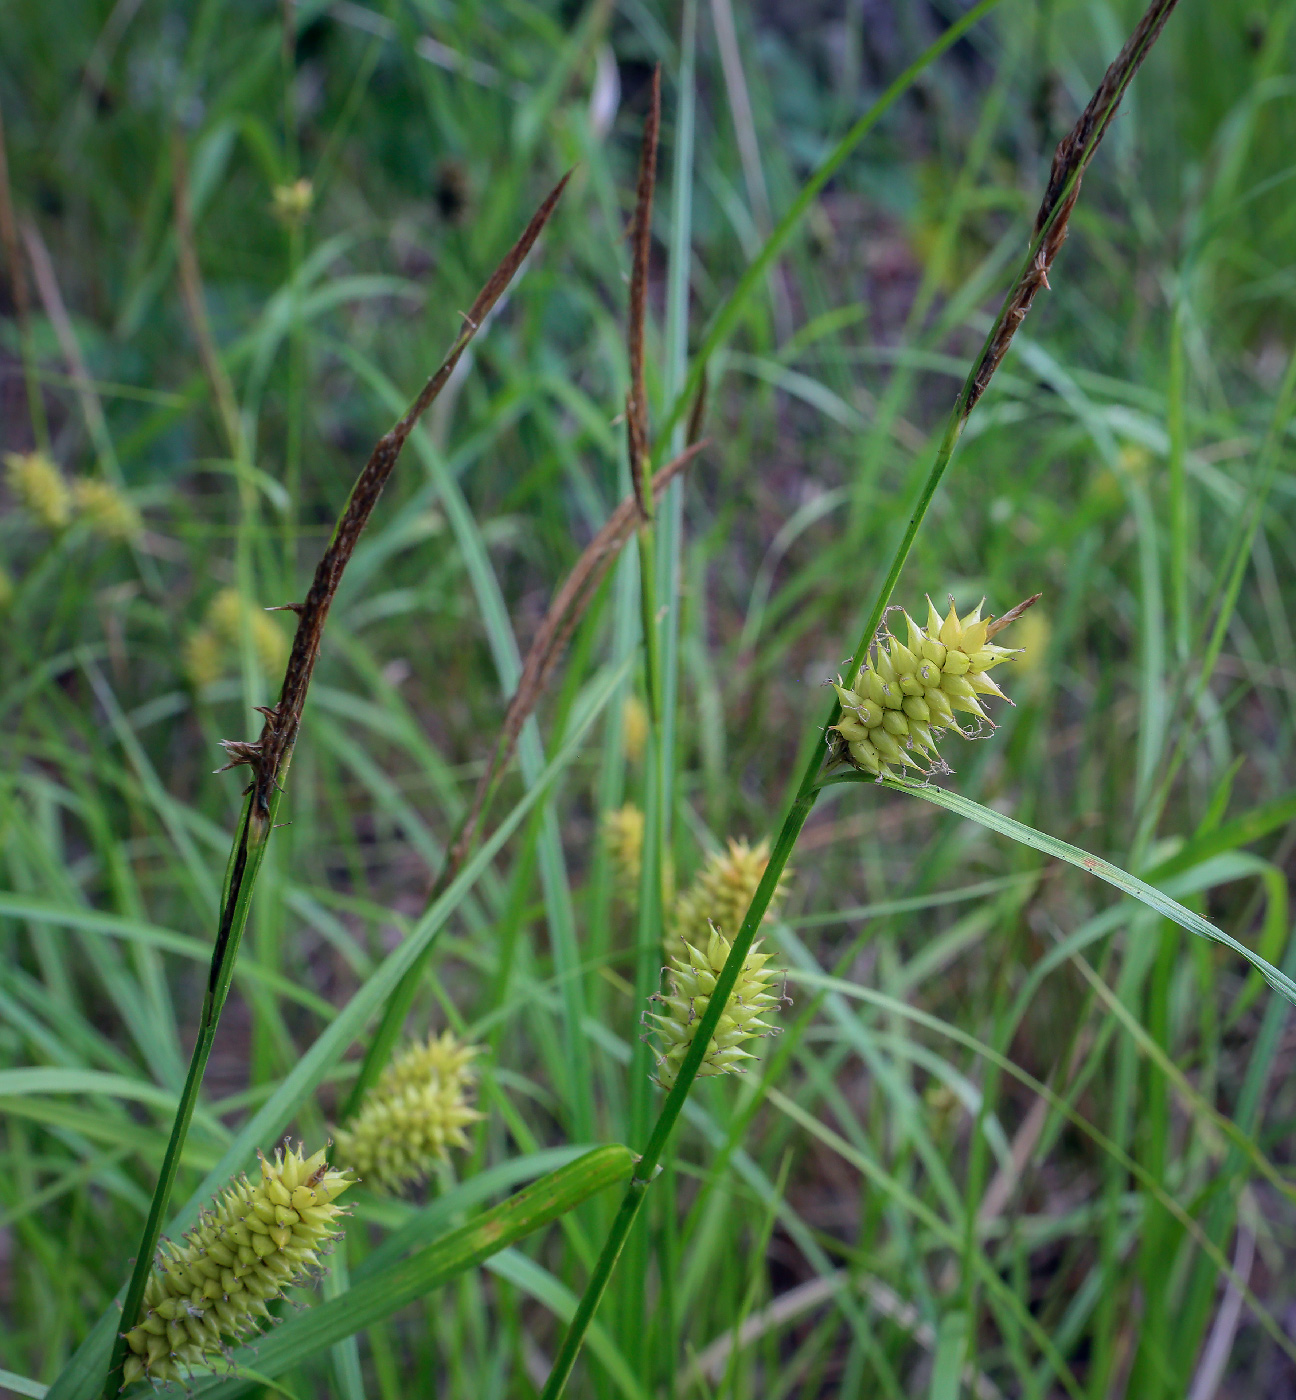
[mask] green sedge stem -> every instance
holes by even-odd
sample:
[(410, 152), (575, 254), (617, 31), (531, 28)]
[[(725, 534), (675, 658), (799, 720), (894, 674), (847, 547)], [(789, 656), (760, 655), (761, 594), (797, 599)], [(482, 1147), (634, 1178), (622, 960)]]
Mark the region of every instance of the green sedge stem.
[[(653, 1130), (635, 1174), (554, 1363), (540, 1400), (559, 1400), (589, 1326), (675, 1126), (792, 851), (817, 798), (823, 753), (813, 749), (798, 789), (785, 816), (768, 863)], [(1071, 202), (1086, 165), (1110, 123), (1120, 97), (1160, 28), (1145, 28), (1158, 11), (1162, 22), (1176, 0), (1156, 1), (1144, 19), (1143, 38), (1121, 75), (1112, 95), (1031, 240), (1028, 252), (955, 402), (938, 447), (857, 645), (848, 679), (853, 679), (878, 629), (925, 515), (950, 463), (967, 417), (995, 370), (1024, 311), (1015, 299), (1036, 272), (1036, 259), (1060, 221), (1069, 217)], [(883, 105), (888, 104), (941, 49), (934, 47), (912, 65), (858, 124), (810, 182), (721, 313), (701, 349), (694, 370), (676, 404), (667, 432), (700, 378), (706, 358), (733, 326), (748, 278), (754, 281), (818, 189), (844, 156), (857, 132), (861, 137)], [(838, 722), (841, 706), (834, 701), (825, 729)], [(962, 23), (968, 24), (989, 6), (983, 5), (969, 12)]]
[(248, 795), (227, 868), (217, 937), (195, 1045), (127, 1289), (103, 1392), (104, 1400), (112, 1400), (121, 1389), (128, 1348), (125, 1336), (138, 1321), (158, 1242), (219, 1021), (231, 985), (241, 941), (247, 923), (255, 883), (272, 831), (280, 794), (276, 788), (265, 816), (258, 814), (256, 793)]

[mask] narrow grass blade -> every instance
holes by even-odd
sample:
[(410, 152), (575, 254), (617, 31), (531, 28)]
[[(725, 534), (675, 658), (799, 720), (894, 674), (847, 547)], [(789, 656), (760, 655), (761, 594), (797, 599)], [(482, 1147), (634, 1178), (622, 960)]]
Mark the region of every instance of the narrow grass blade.
[[(945, 789), (897, 779), (885, 781), (884, 786), (919, 797), (1029, 847), (1083, 869), (1198, 936), (1225, 945), (1257, 969), (1273, 989), (1296, 1006), (1296, 983), (1279, 969), (1204, 918), (1181, 905), (1166, 894), (1106, 860)], [(843, 774), (827, 780), (828, 784), (874, 781), (861, 773)]]

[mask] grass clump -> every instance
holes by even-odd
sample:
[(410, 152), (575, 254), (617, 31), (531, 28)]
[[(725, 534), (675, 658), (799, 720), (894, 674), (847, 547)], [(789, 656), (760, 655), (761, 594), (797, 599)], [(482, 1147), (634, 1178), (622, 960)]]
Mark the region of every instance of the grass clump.
[[(404, 6), (145, 7), (13, 0), (0, 39), (0, 452), (58, 463), (54, 515), (3, 468), (0, 555), (13, 580), (0, 645), (0, 1246), (0, 1386), (94, 1400), (142, 1359), (110, 1373), (123, 1282), (138, 1260), (130, 1308), (148, 1303), (158, 1240), (198, 1229), (197, 1210), (282, 1133), (360, 1135), (387, 1071), (429, 1024), (453, 1025), (488, 1113), (442, 1159), (406, 1151), (441, 1100), (422, 1079), (395, 1138), (425, 1187), (356, 1191), (322, 1294), (260, 1336), (219, 1334), (237, 1374), (199, 1379), (205, 1400), (263, 1387), (340, 1400), (396, 1400), (432, 1380), (442, 1400), (503, 1396), (1050, 1396), (1158, 1399), (1280, 1392), (1296, 1351), (1282, 1323), (1293, 1233), (1285, 1006), (1293, 825), (1292, 296), (1292, 0), (1255, 10), (1190, 1), (1151, 9), (1013, 0), (937, 10), (886, 0), (782, 23), (768, 5)], [(977, 598), (1049, 597), (1006, 634), (1027, 655), (992, 670), (942, 638), (947, 609), (910, 629), (891, 604), (936, 583), (973, 630)], [(566, 169), (566, 190), (502, 294), (476, 294)], [(94, 528), (88, 483), (110, 483), (148, 525)], [(427, 416), (398, 416), (452, 338)], [(797, 1014), (750, 1008), (775, 992), (772, 947)], [(239, 772), (212, 780), (220, 738)], [(987, 720), (995, 743), (952, 747)]]

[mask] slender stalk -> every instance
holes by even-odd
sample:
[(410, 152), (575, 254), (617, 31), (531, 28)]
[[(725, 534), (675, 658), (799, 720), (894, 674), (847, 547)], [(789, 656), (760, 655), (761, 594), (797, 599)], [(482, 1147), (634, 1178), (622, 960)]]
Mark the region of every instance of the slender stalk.
[[(954, 405), (933, 461), (864, 627), (851, 664), (851, 675), (857, 670), (880, 625), (921, 523), (948, 467), (966, 420), (1006, 353), (1016, 329), (1024, 319), (1062, 243), (1084, 171), (1108, 127), (1124, 91), (1178, 0), (1154, 0), (1074, 127), (1058, 147), (1028, 253)], [(659, 1116), (552, 1367), (540, 1400), (556, 1400), (562, 1393), (588, 1329), (702, 1063), (783, 872), (818, 795), (824, 753), (816, 748), (811, 754), (777, 836), (765, 870)], [(841, 707), (834, 702), (826, 724), (836, 723)]]
[[(127, 1350), (125, 1335), (138, 1321), (146, 1286), (205, 1069), (232, 978), (255, 887), (283, 790), (327, 616), (345, 567), (413, 427), (444, 386), (473, 336), (516, 272), (552, 213), (566, 183), (566, 176), (545, 200), (521, 237), (478, 295), (445, 361), (425, 385), (405, 415), (379, 441), (353, 487), (303, 603), (288, 605), (299, 620), (277, 706), (263, 709), (265, 724), (257, 741), (224, 740), (231, 767), (246, 765), (253, 771), (226, 872), (219, 923), (196, 1042), (125, 1296), (103, 1393), (110, 1400), (120, 1391)], [(221, 409), (228, 429), (237, 433), (237, 410), (231, 396)], [(224, 375), (223, 366), (208, 366), (217, 386)]]

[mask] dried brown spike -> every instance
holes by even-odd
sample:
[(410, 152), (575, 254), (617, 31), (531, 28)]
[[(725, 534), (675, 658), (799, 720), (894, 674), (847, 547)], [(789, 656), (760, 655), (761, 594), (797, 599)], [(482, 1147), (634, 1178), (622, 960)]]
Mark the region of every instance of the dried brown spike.
[(1039, 600), (1043, 596), (1042, 592), (1031, 596), (1016, 605), (998, 619), (990, 620), (987, 627), (987, 641), (1015, 621)]
[[(510, 702), (489, 764), (481, 777), (468, 814), (452, 846), (436, 886), (439, 890), (452, 878), (473, 842), (490, 787), (510, 760), (522, 728), (535, 707), (573, 631), (622, 546), (629, 539), (641, 516), (635, 497), (627, 497), (588, 544), (555, 595), (526, 656), (517, 688)], [(670, 483), (707, 444), (706, 440), (691, 445), (652, 477), (653, 500), (658, 499)]]
[(262, 813), (268, 811), (271, 792), (293, 748), (328, 612), (347, 563), (404, 445), (415, 424), (444, 387), (477, 329), (502, 295), (548, 221), (570, 177), (569, 171), (547, 196), (516, 243), (494, 271), (465, 317), (466, 322), (443, 363), (426, 383), (404, 416), (378, 441), (354, 485), (330, 542), (319, 562), (305, 602), (282, 605), (299, 618), (274, 719), (267, 718), (261, 737), (265, 757), (257, 773), (258, 803)]
[(1155, 42), (1178, 0), (1153, 0), (1117, 58), (1111, 63), (1093, 96), (1075, 124), (1056, 149), (1046, 189), (1035, 220), (1032, 242), (1040, 241), (1030, 265), (1014, 288), (965, 390), (962, 412), (965, 418), (984, 392), (1041, 287), (1048, 288), (1048, 271), (1067, 234), (1067, 224), (1079, 193), (1081, 178), (1114, 116), (1124, 91)]
[(649, 450), (649, 430), (644, 373), (644, 348), (648, 270), (651, 242), (651, 224), (660, 118), (660, 65), (654, 70), (649, 111), (645, 123), (640, 153), (635, 210), (631, 227), (633, 258), (630, 292), (628, 339), (630, 382), (626, 414), (630, 472), (636, 502), (644, 518), (651, 516), (651, 504), (645, 491), (644, 466)]

